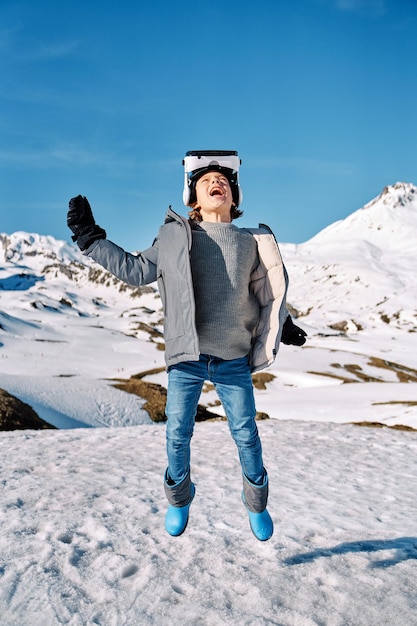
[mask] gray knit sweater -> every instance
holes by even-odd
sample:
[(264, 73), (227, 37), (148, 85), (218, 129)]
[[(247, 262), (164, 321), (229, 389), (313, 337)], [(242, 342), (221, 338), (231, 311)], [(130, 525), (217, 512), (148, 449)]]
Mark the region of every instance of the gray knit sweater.
[(227, 360), (239, 358), (248, 354), (251, 346), (252, 333), (258, 321), (259, 307), (256, 298), (249, 290), (250, 275), (259, 262), (256, 242), (252, 235), (230, 223), (213, 223), (204, 221), (193, 225), (193, 241), (191, 251), (191, 265), (196, 306), (196, 325), (200, 347), (200, 353), (214, 356)]

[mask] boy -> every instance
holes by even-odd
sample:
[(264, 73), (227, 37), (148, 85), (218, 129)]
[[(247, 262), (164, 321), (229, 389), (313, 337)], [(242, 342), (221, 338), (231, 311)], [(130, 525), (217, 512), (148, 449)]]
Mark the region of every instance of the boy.
[(240, 161), (236, 151), (190, 151), (184, 159), (184, 204), (191, 208), (189, 221), (169, 209), (153, 245), (136, 256), (126, 252), (106, 238), (105, 230), (96, 225), (87, 198), (79, 196), (70, 200), (67, 222), (81, 250), (123, 281), (136, 286), (157, 281), (164, 310), (165, 357), (168, 373), (166, 448), (169, 463), (164, 478), (164, 490), (169, 503), (165, 521), (165, 529), (172, 537), (182, 534), (188, 523), (190, 506), (195, 492), (190, 473), (190, 445), (198, 401), (205, 379), (212, 382), (224, 407), (232, 436), (237, 446), (243, 475), (243, 501), (248, 511), (250, 526), (257, 539), (265, 541), (273, 535), (273, 522), (267, 510), (268, 476), (263, 464), (261, 444), (255, 420), (256, 413), (251, 373), (271, 364), (275, 358), (280, 342), (304, 345), (306, 333), (293, 324), (285, 305), (288, 278), (273, 234), (265, 225), (255, 229), (239, 229), (231, 222), (242, 214), (238, 208), (242, 198), (238, 177)]

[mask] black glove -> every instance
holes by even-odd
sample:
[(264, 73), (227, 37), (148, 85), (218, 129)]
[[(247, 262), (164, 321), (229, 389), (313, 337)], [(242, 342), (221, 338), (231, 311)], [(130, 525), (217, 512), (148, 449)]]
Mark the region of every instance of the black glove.
[(306, 338), (307, 334), (305, 331), (294, 324), (290, 315), (289, 314), (284, 324), (281, 338), (281, 342), (287, 345), (291, 345), (302, 346), (306, 342)]
[(77, 242), (77, 244), (82, 251), (88, 248), (96, 240), (106, 238), (106, 232), (96, 224), (92, 213), (90, 205), (86, 197), (79, 195), (69, 200), (69, 209), (67, 217), (67, 224), (73, 233), (72, 240)]

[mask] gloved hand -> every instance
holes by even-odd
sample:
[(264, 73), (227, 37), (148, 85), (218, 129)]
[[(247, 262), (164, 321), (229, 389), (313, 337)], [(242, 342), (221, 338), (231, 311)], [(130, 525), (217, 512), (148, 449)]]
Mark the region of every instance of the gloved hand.
[(96, 224), (92, 213), (90, 205), (86, 197), (79, 195), (69, 200), (69, 209), (67, 217), (67, 224), (74, 234), (71, 239), (77, 242), (77, 244), (82, 251), (89, 247), (96, 240), (106, 238), (106, 232)]
[(284, 322), (282, 334), (281, 338), (281, 342), (287, 345), (291, 345), (302, 346), (306, 342), (306, 338), (307, 334), (305, 331), (294, 324), (290, 315), (289, 314), (285, 322)]

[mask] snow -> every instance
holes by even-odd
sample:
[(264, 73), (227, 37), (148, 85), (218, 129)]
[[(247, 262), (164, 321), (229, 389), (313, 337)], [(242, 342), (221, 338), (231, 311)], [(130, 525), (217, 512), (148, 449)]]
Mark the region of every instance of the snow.
[[(165, 425), (152, 423), (143, 407), (144, 400), (113, 387), (114, 379), (154, 369), (145, 380), (167, 385), (158, 335), (151, 336), (145, 328), (161, 329), (160, 299), (154, 290), (138, 295), (99, 272), (72, 246), (41, 235), (22, 233), (0, 236), (5, 258), (0, 257), (0, 386), (27, 403), (60, 430), (0, 432), (0, 506), (0, 623), (5, 626), (134, 626), (138, 625), (243, 626), (410, 626), (416, 623), (417, 597), (415, 566), (417, 555), (415, 480), (417, 468), (417, 432), (386, 428), (363, 428), (350, 422), (368, 422), (417, 428), (416, 343), (417, 321), (416, 259), (417, 210), (415, 186), (398, 182), (360, 210), (301, 245), (282, 244), (281, 248), (291, 279), (289, 302), (301, 313), (297, 321), (310, 335), (302, 348), (282, 346), (277, 362), (268, 370), (275, 378), (256, 392), (257, 408), (272, 418), (258, 422), (271, 486), (268, 508), (275, 522), (275, 536), (265, 544), (257, 541), (251, 533), (240, 495), (242, 486), (237, 454), (225, 421), (197, 423), (192, 444), (192, 476), (197, 488), (187, 531), (176, 539), (164, 532), (165, 501), (162, 480), (165, 464)], [(202, 394), (202, 403), (221, 413), (213, 390)], [(331, 328), (346, 321), (345, 330)]]
[(417, 461), (417, 437), (411, 433), (320, 423), (270, 420), (259, 424), (271, 486), (269, 509), (275, 523), (275, 533), (270, 542), (260, 543), (252, 536), (240, 498), (240, 472), (236, 452), (223, 422), (197, 424), (193, 444), (193, 477), (197, 489), (185, 535), (175, 539), (163, 531), (165, 507), (162, 483), (164, 460), (164, 425), (118, 428), (77, 429), (45, 432), (1, 433), (1, 500), (0, 605), (3, 625), (40, 626), (47, 624), (96, 625), (251, 625), (255, 624), (310, 625), (410, 625), (416, 622), (417, 598), (415, 563), (417, 556), (415, 481)]

